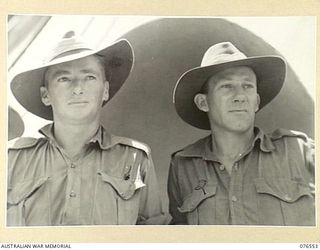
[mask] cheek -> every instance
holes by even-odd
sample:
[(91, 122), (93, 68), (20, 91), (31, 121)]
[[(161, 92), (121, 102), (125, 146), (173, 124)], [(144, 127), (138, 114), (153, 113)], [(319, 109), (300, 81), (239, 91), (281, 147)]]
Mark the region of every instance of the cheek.
[(103, 99), (105, 94), (105, 91), (104, 87), (98, 87), (96, 88), (92, 88), (89, 90), (90, 92), (91, 97), (97, 101), (99, 101)]
[(220, 117), (222, 117), (226, 110), (227, 110), (228, 102), (228, 98), (223, 97), (219, 96), (215, 96), (215, 97), (210, 99), (209, 104), (209, 109), (212, 115), (213, 116), (217, 118)]
[(49, 92), (48, 92), (51, 99), (60, 99), (64, 98), (65, 94), (66, 96), (67, 91), (66, 89), (60, 88), (53, 88), (49, 89)]
[(209, 105), (212, 109), (219, 110), (223, 110), (228, 104), (229, 101), (230, 103), (228, 96), (224, 96), (220, 95), (216, 94), (218, 95), (213, 95), (209, 100)]
[(255, 109), (259, 107), (259, 98), (255, 95), (251, 97), (250, 99), (251, 101), (250, 100), (251, 103), (251, 107), (252, 105), (253, 109)]
[(68, 90), (68, 88), (61, 86), (57, 86), (53, 88), (50, 88), (48, 92), (49, 93), (49, 97), (52, 103), (57, 106), (58, 105), (64, 105), (71, 97), (70, 90)]

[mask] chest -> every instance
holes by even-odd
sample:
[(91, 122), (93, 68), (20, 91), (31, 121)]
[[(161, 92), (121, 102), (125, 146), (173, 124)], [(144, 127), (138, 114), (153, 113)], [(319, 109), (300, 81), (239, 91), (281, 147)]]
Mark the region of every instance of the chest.
[[(12, 198), (12, 203), (20, 203), (24, 210), (25, 220), (27, 225), (78, 225), (107, 224), (135, 224), (138, 218), (140, 189), (143, 185), (137, 186), (135, 182), (138, 176), (141, 179), (143, 156), (138, 152), (133, 152), (127, 149), (115, 149), (108, 151), (104, 151), (93, 148), (89, 150), (81, 157), (76, 160), (72, 160), (55, 148), (51, 148), (46, 150), (43, 154), (33, 158), (33, 160), (27, 161), (27, 167), (34, 171), (27, 171), (26, 181), (16, 183), (10, 194)], [(16, 164), (24, 164), (17, 161)]]
[[(181, 193), (181, 202), (180, 211), (186, 215), (190, 224), (251, 224), (274, 225), (285, 225), (310, 224), (314, 223), (314, 208), (312, 195), (312, 191), (310, 185), (311, 177), (305, 166), (304, 158), (291, 155), (291, 157), (278, 154), (256, 152), (252, 152), (230, 166), (230, 173), (226, 170), (226, 166), (218, 162), (205, 160), (201, 158), (184, 158), (180, 159), (178, 166), (179, 171), (178, 180)], [(307, 209), (309, 213), (304, 213)]]

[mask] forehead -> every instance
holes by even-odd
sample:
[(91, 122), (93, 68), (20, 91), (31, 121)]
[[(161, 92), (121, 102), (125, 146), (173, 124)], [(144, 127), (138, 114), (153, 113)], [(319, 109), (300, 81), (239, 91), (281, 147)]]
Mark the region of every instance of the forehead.
[(65, 62), (55, 65), (49, 66), (46, 73), (50, 76), (50, 75), (61, 72), (62, 73), (70, 73), (75, 70), (92, 72), (96, 73), (102, 70), (103, 70), (103, 66), (101, 62), (96, 56), (92, 55), (86, 57), (67, 62)]
[(245, 66), (238, 66), (240, 67), (235, 67), (229, 68), (219, 72), (211, 77), (209, 80), (209, 82), (213, 82), (217, 83), (221, 81), (237, 79), (238, 80), (244, 80), (256, 82), (256, 75), (253, 70), (249, 67)]

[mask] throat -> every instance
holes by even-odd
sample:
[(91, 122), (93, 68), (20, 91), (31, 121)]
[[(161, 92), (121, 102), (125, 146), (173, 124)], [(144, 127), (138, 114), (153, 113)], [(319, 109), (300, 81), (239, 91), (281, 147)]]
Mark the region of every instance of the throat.
[(225, 134), (222, 136), (217, 133), (212, 133), (212, 147), (214, 150), (217, 157), (221, 164), (223, 164), (228, 172), (231, 173), (233, 167), (252, 147), (254, 139), (254, 132), (249, 136), (243, 136), (239, 137), (232, 135), (227, 135)]
[(64, 147), (64, 150), (68, 157), (73, 161), (75, 161), (79, 159), (86, 154), (88, 147), (87, 145), (82, 145), (84, 146), (76, 147), (72, 146), (68, 147)]
[(76, 159), (85, 154), (88, 148), (88, 143), (92, 137), (96, 134), (99, 128), (99, 125), (91, 126), (67, 126), (64, 124), (59, 124), (55, 123), (54, 130), (54, 136), (56, 140), (61, 147), (70, 159)]

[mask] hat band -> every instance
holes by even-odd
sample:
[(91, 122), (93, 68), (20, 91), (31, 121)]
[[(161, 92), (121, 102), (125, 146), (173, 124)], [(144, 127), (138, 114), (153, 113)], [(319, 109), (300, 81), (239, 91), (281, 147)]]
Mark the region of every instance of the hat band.
[(248, 59), (247, 58), (243, 53), (239, 52), (231, 54), (223, 54), (219, 55), (209, 58), (210, 57), (205, 57), (201, 63), (201, 67), (214, 65), (228, 62), (240, 60), (244, 59)]
[(80, 49), (76, 49), (64, 52), (50, 59), (48, 62), (50, 62), (57, 59), (71, 55), (77, 54), (82, 52), (85, 51), (92, 51), (92, 49), (86, 48), (78, 48)]

